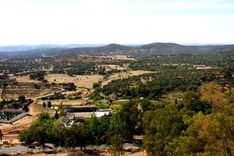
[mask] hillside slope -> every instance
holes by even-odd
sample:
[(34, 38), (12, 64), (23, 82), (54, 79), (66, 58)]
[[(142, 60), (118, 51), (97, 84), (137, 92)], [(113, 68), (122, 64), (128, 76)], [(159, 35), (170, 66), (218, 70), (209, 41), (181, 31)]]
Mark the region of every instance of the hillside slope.
[(211, 53), (223, 52), (227, 52), (234, 51), (234, 45), (219, 45), (189, 46), (172, 43), (164, 43), (156, 42), (158, 43), (153, 43), (140, 46), (130, 46), (115, 44), (111, 44), (103, 46), (95, 47), (90, 47), (68, 48), (47, 48), (43, 47), (42, 49), (37, 49), (25, 51), (9, 52), (0, 52), (0, 56), (1, 56), (0, 60), (4, 60), (13, 58), (44, 57), (50, 57), (70, 55), (86, 55), (95, 56), (118, 55), (127, 55), (133, 57), (142, 57), (156, 55), (162, 55), (181, 54), (179, 53), (197, 55)]
[(115, 44), (112, 44), (100, 47), (82, 48), (69, 49), (61, 51), (60, 53), (56, 53), (56, 55), (74, 54), (85, 55), (101, 56), (106, 55), (128, 55), (132, 57), (141, 57), (155, 55), (168, 55), (181, 53), (199, 55), (199, 54), (210, 53), (223, 52), (230, 51), (234, 51), (234, 45), (222, 45), (194, 46), (189, 46), (181, 45), (173, 43), (151, 43), (153, 44), (149, 44), (137, 47), (138, 46), (127, 46)]

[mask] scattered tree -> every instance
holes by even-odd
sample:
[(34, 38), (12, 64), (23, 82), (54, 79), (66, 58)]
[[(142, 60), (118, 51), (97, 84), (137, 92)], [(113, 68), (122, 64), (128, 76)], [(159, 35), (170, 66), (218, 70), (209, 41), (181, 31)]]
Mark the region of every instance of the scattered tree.
[(51, 101), (47, 101), (47, 107), (50, 108), (52, 107), (52, 105)]
[(3, 135), (1, 128), (0, 131), (0, 141), (2, 141)]
[(115, 135), (111, 137), (110, 150), (112, 156), (121, 156), (123, 153), (123, 145), (124, 141), (122, 137), (120, 137), (122, 136), (118, 134), (116, 135)]
[(46, 103), (44, 102), (43, 101), (42, 105), (45, 110), (46, 107)]

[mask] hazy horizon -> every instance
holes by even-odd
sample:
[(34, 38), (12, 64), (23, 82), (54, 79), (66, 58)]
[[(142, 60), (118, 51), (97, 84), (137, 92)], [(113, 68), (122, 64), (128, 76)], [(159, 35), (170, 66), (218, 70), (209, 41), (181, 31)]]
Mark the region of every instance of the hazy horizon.
[(0, 47), (7, 47), (14, 46), (12, 47), (17, 46), (15, 47), (20, 46), (33, 46), (31, 47), (36, 46), (77, 46), (75, 45), (82, 46), (104, 46), (114, 44), (126, 46), (136, 46), (152, 44), (157, 43), (163, 43), (167, 44), (168, 43), (177, 44), (185, 46), (207, 46), (224, 45), (234, 45), (234, 43), (183, 43), (167, 42), (153, 42), (151, 43), (134, 43), (130, 44), (124, 43), (120, 44), (118, 43), (90, 43), (92, 44), (87, 43), (83, 43), (79, 44), (81, 43), (64, 44), (55, 44), (51, 43), (53, 44), (48, 43), (47, 45), (47, 43), (37, 44), (23, 44), (7, 45), (0, 45)]

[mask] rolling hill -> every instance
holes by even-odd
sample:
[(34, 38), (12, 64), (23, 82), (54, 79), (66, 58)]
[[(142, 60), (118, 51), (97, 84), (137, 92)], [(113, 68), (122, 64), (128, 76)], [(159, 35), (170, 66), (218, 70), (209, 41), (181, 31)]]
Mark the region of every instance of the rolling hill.
[(21, 51), (5, 52), (0, 52), (0, 60), (4, 60), (12, 58), (16, 58), (33, 57), (52, 57), (56, 56), (75, 55), (86, 55), (95, 56), (118, 55), (128, 55), (132, 57), (142, 57), (154, 55), (163, 55), (180, 54), (180, 53), (196, 55), (211, 53), (223, 52), (227, 52), (234, 51), (234, 45), (213, 45), (193, 46), (183, 45), (172, 43), (165, 43), (155, 42), (157, 43), (153, 43), (140, 46), (130, 46), (115, 44), (104, 45), (95, 47), (87, 45), (89, 47), (82, 47), (74, 48), (74, 46), (67, 47), (55, 46), (51, 47), (51, 46), (47, 47), (45, 44), (42, 48), (37, 49), (33, 49)]

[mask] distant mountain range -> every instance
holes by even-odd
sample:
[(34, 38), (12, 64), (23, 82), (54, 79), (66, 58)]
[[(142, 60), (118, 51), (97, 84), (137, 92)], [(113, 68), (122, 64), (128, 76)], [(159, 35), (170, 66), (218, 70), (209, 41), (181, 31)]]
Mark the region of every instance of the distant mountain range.
[(168, 55), (180, 53), (191, 54), (196, 55), (208, 53), (212, 53), (230, 51), (234, 51), (234, 45), (217, 45), (197, 46), (188, 46), (172, 43), (151, 43), (153, 44), (149, 44), (140, 46), (130, 46), (114, 44), (110, 44), (105, 46), (97, 47), (88, 47), (78, 48), (66, 49), (54, 54), (55, 55), (57, 56), (62, 55), (73, 55), (71, 54), (88, 55), (96, 56), (105, 55), (128, 55), (134, 57), (141, 57), (155, 55)]
[(139, 46), (135, 45), (127, 45), (111, 44), (107, 45), (87, 44), (82, 44), (60, 45), (32, 45), (10, 46), (4, 46), (0, 47), (0, 60), (5, 60), (13, 58), (21, 58), (50, 56), (51, 57), (55, 56), (76, 55), (89, 55), (93, 56), (116, 55), (128, 55), (132, 57), (141, 57), (155, 55), (168, 55), (181, 53), (197, 55), (209, 53), (226, 52), (234, 51), (234, 45), (217, 45), (191, 46), (183, 45), (172, 43), (164, 43), (156, 42), (158, 43), (153, 43)]

